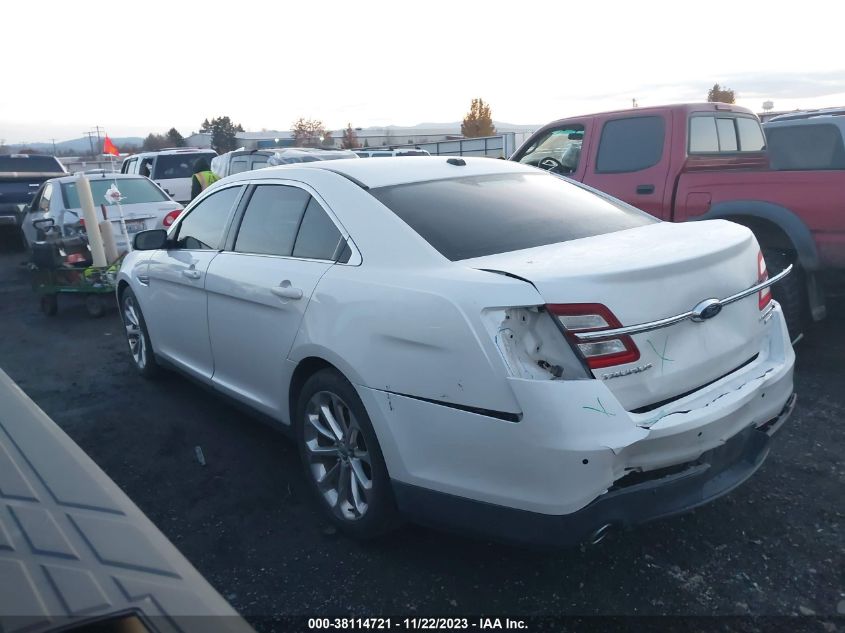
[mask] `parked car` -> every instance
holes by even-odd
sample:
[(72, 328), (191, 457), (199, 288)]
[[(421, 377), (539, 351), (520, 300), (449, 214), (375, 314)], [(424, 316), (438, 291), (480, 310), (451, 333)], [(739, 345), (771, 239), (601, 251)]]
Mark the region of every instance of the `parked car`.
[(0, 231), (19, 234), (23, 218), (23, 209), (31, 203), (34, 194), (45, 180), (68, 173), (62, 165), (54, 156), (27, 154), (0, 155)]
[(772, 169), (787, 171), (806, 171), (845, 170), (845, 108), (841, 112), (830, 114), (826, 113), (800, 117), (796, 115), (790, 115), (786, 118), (776, 117), (763, 125), (766, 135)]
[(361, 158), (380, 157), (391, 157), (424, 156), (430, 156), (429, 151), (416, 148), (391, 148), (357, 148), (353, 150), (356, 155)]
[[(790, 173), (770, 169), (764, 134), (756, 116), (746, 108), (720, 103), (705, 103), (633, 109), (567, 118), (548, 124), (531, 136), (511, 157), (513, 161), (532, 164), (604, 191), (661, 219), (679, 222), (690, 220), (727, 219), (751, 228), (762, 247), (770, 270), (775, 273), (794, 263), (796, 271), (773, 288), (794, 336), (800, 335), (807, 310), (815, 320), (825, 317), (824, 284), (845, 279), (845, 215), (840, 211), (845, 203), (845, 172), (825, 171)], [(571, 141), (580, 143), (578, 152), (571, 151), (566, 161), (558, 152)]]
[[(123, 197), (121, 205), (130, 240), (137, 232), (149, 229), (169, 227), (183, 209), (182, 205), (172, 200), (160, 187), (144, 176), (112, 173), (102, 173), (89, 176), (95, 206), (105, 205), (108, 218), (113, 224), (118, 251), (128, 251), (128, 243), (121, 226), (119, 214), (115, 205), (108, 203), (105, 194), (115, 184)], [(33, 222), (52, 217), (62, 236), (71, 237), (85, 231), (84, 222), (76, 187), (78, 175), (50, 179), (42, 185), (27, 208), (22, 228), (27, 247), (38, 240), (38, 231)]]
[(602, 537), (609, 529), (684, 511), (726, 493), (756, 471), (768, 452), (769, 439), (793, 410), (793, 355), (780, 306), (772, 300), (759, 244), (747, 228), (720, 220), (683, 224), (665, 223), (597, 191), (516, 162), (420, 156), (398, 161), (337, 160), (261, 169), (225, 178), (192, 203), (169, 230), (140, 232), (118, 275), (118, 295), (133, 363), (142, 376), (151, 377), (166, 363), (254, 409), (294, 434), (311, 489), (327, 516), (348, 533), (367, 537), (386, 531), (402, 516), (432, 524), (484, 533), (506, 540), (563, 544)]
[(322, 160), (333, 160), (357, 157), (352, 151), (318, 148), (271, 148), (250, 150), (242, 149), (236, 150), (219, 155), (211, 161), (211, 168), (218, 177), (223, 178), (234, 174), (270, 166)]
[(204, 159), (210, 164), (217, 153), (212, 150), (208, 150), (193, 148), (170, 148), (164, 150), (149, 152), (145, 152), (128, 157), (123, 161), (120, 172), (126, 174), (136, 174), (149, 177), (173, 199), (183, 204), (189, 202), (191, 198), (191, 180), (198, 160)]

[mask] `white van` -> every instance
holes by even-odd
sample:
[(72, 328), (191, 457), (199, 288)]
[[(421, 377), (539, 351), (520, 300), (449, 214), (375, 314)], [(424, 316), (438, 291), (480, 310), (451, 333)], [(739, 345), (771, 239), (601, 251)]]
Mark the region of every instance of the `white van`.
[(191, 181), (197, 161), (203, 158), (210, 164), (212, 159), (218, 155), (215, 151), (195, 148), (169, 148), (164, 150), (138, 153), (123, 160), (120, 173), (131, 174), (138, 174), (149, 177), (176, 201), (185, 204), (191, 200)]

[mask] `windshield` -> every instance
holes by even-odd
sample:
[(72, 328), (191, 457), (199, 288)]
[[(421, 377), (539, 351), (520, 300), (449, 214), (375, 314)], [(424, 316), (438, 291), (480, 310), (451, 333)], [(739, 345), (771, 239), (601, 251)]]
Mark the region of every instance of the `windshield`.
[(442, 254), (453, 261), (518, 250), (624, 230), (657, 222), (654, 218), (634, 208), (601, 196), (559, 177), (538, 172), (530, 174), (518, 173), (467, 177), (375, 188), (368, 191), (398, 216)]
[(211, 160), (216, 157), (216, 154), (210, 152), (208, 153), (163, 154), (158, 156), (155, 165), (155, 172), (152, 177), (158, 179), (191, 178), (194, 172), (196, 162), (201, 159), (205, 159), (210, 164)]
[[(150, 181), (144, 178), (121, 178), (116, 180), (108, 178), (89, 179), (91, 187), (95, 206), (106, 204), (105, 193), (116, 181), (119, 190), (123, 197), (120, 204), (153, 203), (167, 201), (168, 197)], [(61, 185), (65, 208), (73, 209), (80, 208), (80, 204), (77, 189), (75, 182), (68, 182)]]
[(0, 156), (0, 172), (57, 173), (65, 173), (65, 172), (58, 160), (51, 156), (22, 155), (18, 156)]

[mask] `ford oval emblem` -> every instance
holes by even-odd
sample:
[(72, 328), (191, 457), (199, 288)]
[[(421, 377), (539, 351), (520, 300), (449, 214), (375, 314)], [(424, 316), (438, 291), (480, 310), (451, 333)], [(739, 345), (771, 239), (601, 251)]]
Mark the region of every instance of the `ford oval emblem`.
[(692, 315), (691, 319), (696, 322), (701, 322), (712, 318), (718, 315), (721, 311), (723, 306), (719, 299), (711, 298), (702, 301), (695, 306), (692, 311)]

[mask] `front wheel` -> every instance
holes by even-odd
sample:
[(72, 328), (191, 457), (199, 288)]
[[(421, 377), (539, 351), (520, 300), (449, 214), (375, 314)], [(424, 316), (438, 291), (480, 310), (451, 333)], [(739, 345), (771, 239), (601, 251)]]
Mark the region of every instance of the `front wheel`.
[(792, 263), (794, 268), (791, 273), (772, 287), (772, 296), (781, 306), (791, 339), (796, 339), (803, 331), (807, 321), (806, 319), (808, 298), (805, 282), (805, 276), (797, 260), (781, 250), (764, 249), (763, 254), (769, 276), (772, 277), (779, 273)]
[(127, 287), (121, 295), (121, 315), (133, 364), (138, 372), (145, 378), (151, 379), (156, 377), (161, 372), (155, 358), (144, 318), (136, 297), (131, 289)]
[(353, 386), (336, 370), (326, 369), (318, 372), (307, 380), (298, 398), (295, 419), (297, 441), (307, 480), (320, 506), (332, 522), (343, 531), (357, 538), (371, 538), (385, 533), (398, 525), (398, 519), (387, 470), (382, 453), (365, 408)]

